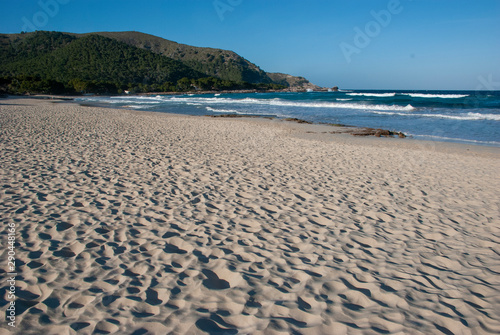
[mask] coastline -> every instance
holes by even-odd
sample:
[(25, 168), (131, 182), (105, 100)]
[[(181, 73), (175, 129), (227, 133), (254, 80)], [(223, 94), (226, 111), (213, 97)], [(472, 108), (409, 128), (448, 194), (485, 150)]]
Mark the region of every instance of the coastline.
[[(50, 333), (133, 332), (195, 334), (219, 332), (250, 334), (301, 333), (328, 334), (365, 333), (497, 333), (500, 329), (500, 316), (496, 310), (500, 288), (500, 234), (498, 212), (500, 148), (413, 140), (330, 134), (331, 126), (252, 118), (229, 119), (93, 107), (35, 99), (1, 99), (0, 104), (0, 211), (4, 219), (15, 224), (18, 233), (16, 250), (18, 313), (15, 334)], [(8, 258), (6, 249), (0, 258), (0, 268), (5, 272)], [(0, 334), (9, 332), (6, 323), (0, 325)]]
[[(259, 115), (218, 114), (220, 115), (204, 115), (204, 116), (220, 118), (236, 118), (247, 119), (251, 118), (274, 119), (281, 121), (292, 122), (314, 125), (320, 125), (332, 127), (328, 131), (324, 129), (323, 133), (338, 134), (349, 134), (355, 136), (366, 137), (371, 136), (396, 138), (394, 137), (406, 138), (405, 134), (401, 132), (378, 128), (360, 127), (353, 125), (335, 124), (315, 123), (300, 119), (294, 118), (285, 118), (271, 117)], [(74, 102), (75, 99), (80, 98), (80, 96), (65, 96), (43, 95), (36, 95), (28, 97), (9, 97), (6, 99), (32, 99), (49, 100), (57, 102), (59, 99), (62, 102)], [(236, 94), (241, 93), (253, 93), (258, 91), (252, 90), (236, 90), (231, 91), (202, 91), (195, 94), (230, 93)], [(124, 107), (113, 107), (92, 103), (86, 103), (78, 102), (79, 105), (87, 107), (109, 108), (111, 109), (115, 108), (125, 110), (131, 110), (130, 108)], [(163, 93), (146, 93), (129, 96), (146, 96), (162, 94), (167, 95), (179, 95), (194, 94), (191, 92), (178, 93), (178, 92), (165, 92)], [(266, 91), (270, 93), (274, 91)], [(170, 114), (177, 114), (175, 113), (169, 113)]]
[[(390, 116), (381, 120), (369, 119), (363, 120), (364, 116), (356, 115), (359, 119), (353, 120), (351, 114), (334, 113), (326, 117), (322, 115), (320, 110), (318, 115), (288, 110), (276, 110), (268, 114), (256, 110), (255, 114), (249, 113), (253, 106), (241, 111), (239, 107), (226, 109), (218, 107), (217, 97), (222, 93), (243, 94), (243, 97), (236, 97), (233, 101), (229, 95), (220, 99), (222, 103), (231, 105), (234, 101), (236, 107), (247, 99), (252, 103), (255, 98), (244, 95), (256, 91), (240, 90), (238, 91), (223, 91), (175, 92), (167, 95), (177, 95), (181, 101), (194, 100), (194, 104), (189, 102), (186, 105), (199, 106), (208, 102), (207, 113), (200, 110), (186, 108), (182, 104), (177, 107), (171, 105), (168, 97), (157, 96), (164, 93), (151, 93), (111, 96), (102, 96), (97, 95), (88, 101), (79, 101), (80, 105), (108, 108), (146, 110), (156, 112), (177, 113), (184, 115), (239, 118), (276, 118), (282, 120), (319, 125), (327, 125), (335, 127), (325, 132), (332, 133), (349, 133), (355, 136), (396, 137), (432, 143), (455, 143), (467, 145), (494, 147), (500, 147), (500, 142), (496, 139), (497, 131), (492, 123), (486, 124), (475, 120), (495, 120), (499, 118), (494, 112), (482, 114), (474, 112), (462, 113), (454, 115), (443, 112), (422, 111), (419, 107), (414, 107), (408, 103), (404, 112), (386, 112), (370, 111), (375, 115), (395, 115), (393, 121)], [(444, 100), (448, 98), (460, 98), (466, 96), (472, 92), (456, 91), (463, 94), (450, 94), (451, 91), (436, 91), (436, 94), (426, 93), (408, 93), (409, 91), (395, 91), (395, 93), (368, 93), (367, 92), (348, 94), (358, 96), (367, 95), (367, 99), (390, 96), (397, 94), (422, 97), (423, 101), (415, 102), (416, 106), (433, 98)], [(34, 95), (27, 98), (32, 99), (45, 99), (69, 101), (86, 99), (80, 96)], [(395, 105), (381, 105), (381, 110), (390, 110), (400, 108)], [(257, 106), (262, 103), (267, 104), (265, 97), (256, 99)], [(442, 123), (436, 119), (447, 120), (458, 120), (454, 123)], [(14, 99), (22, 99), (27, 97), (19, 96), (10, 96)], [(288, 99), (284, 98), (283, 103), (293, 105)], [(311, 102), (310, 107), (322, 107)], [(337, 98), (339, 101), (352, 99)], [(120, 103), (120, 99), (130, 104)], [(269, 103), (272, 111), (274, 103)], [(340, 106), (347, 109), (351, 106)], [(210, 96), (216, 92), (215, 98)], [(401, 121), (407, 117), (409, 121)], [(145, 100), (141, 97), (151, 97)], [(431, 119), (422, 122), (427, 117)], [(200, 105), (197, 100), (202, 100)], [(369, 103), (366, 108), (370, 108)]]

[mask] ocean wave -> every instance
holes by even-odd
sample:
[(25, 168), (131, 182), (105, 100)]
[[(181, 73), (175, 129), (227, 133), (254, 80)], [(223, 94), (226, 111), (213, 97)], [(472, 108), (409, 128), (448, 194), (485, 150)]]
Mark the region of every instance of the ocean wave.
[(328, 102), (314, 101), (316, 102), (302, 102), (283, 100), (278, 98), (272, 99), (257, 99), (253, 98), (235, 99), (228, 98), (206, 97), (187, 98), (185, 97), (172, 97), (171, 101), (209, 104), (232, 104), (239, 105), (243, 104), (250, 105), (277, 106), (292, 107), (315, 108), (331, 108), (344, 109), (367, 110), (369, 109), (376, 110), (407, 111), (414, 110), (414, 107), (410, 105), (405, 106), (391, 105), (373, 105), (350, 103)]
[(102, 98), (100, 97), (79, 99), (82, 101), (115, 104), (159, 104), (165, 102), (165, 99), (158, 97), (149, 97), (138, 96), (134, 97), (110, 97)]
[(144, 109), (149, 107), (145, 105), (136, 105), (132, 104), (130, 105), (123, 106), (127, 108), (138, 109)]
[(470, 117), (472, 121), (473, 120), (477, 119), (478, 120), (487, 120), (500, 121), (500, 115), (498, 114), (486, 114), (474, 113), (470, 112), (466, 114)]
[(369, 109), (380, 110), (384, 110), (407, 111), (414, 110), (414, 107), (409, 104), (407, 106), (389, 105), (372, 105), (352, 103), (323, 102), (296, 102), (290, 101), (278, 100), (276, 101), (271, 101), (267, 104), (274, 106), (298, 107), (313, 108), (329, 108), (346, 109), (365, 110)]
[(156, 105), (162, 103), (161, 101), (139, 101), (130, 99), (124, 100), (120, 100), (100, 99), (86, 99), (84, 100), (79, 100), (77, 101), (93, 102), (101, 104), (120, 105), (139, 104), (147, 106), (148, 105)]
[(137, 101), (130, 100), (126, 101), (122, 101), (118, 103), (125, 104), (134, 104), (151, 105), (155, 105), (163, 103), (160, 101)]
[(405, 93), (402, 95), (408, 95), (414, 98), (448, 98), (452, 99), (457, 98), (462, 98), (470, 96), (467, 94), (425, 94), (409, 93)]
[(343, 99), (338, 98), (338, 99), (335, 100), (339, 101), (351, 101), (354, 99)]
[(346, 95), (353, 96), (358, 96), (375, 97), (393, 97), (397, 94), (395, 93), (349, 93)]
[(209, 111), (217, 113), (229, 113), (244, 114), (239, 111), (231, 109), (218, 109), (207, 106), (206, 105), (206, 110)]
[(429, 135), (419, 135), (410, 133), (406, 133), (407, 136), (415, 138), (420, 138), (424, 140), (429, 139), (435, 139), (439, 141), (448, 141), (459, 142), (477, 144), (489, 145), (496, 146), (500, 146), (500, 142), (494, 141), (485, 141), (466, 139), (447, 137), (443, 136)]
[(415, 113), (409, 114), (405, 113), (389, 112), (373, 111), (373, 113), (383, 115), (394, 115), (405, 116), (420, 117), (418, 116), (432, 118), (448, 119), (457, 120), (474, 121), (483, 120), (500, 121), (500, 114), (487, 114), (473, 113), (471, 112), (457, 115), (437, 114), (419, 113)]
[(126, 97), (121, 96), (113, 97), (109, 97), (109, 99), (118, 100), (130, 100), (149, 101), (162, 101), (165, 99), (161, 96), (157, 95), (158, 96), (124, 96)]

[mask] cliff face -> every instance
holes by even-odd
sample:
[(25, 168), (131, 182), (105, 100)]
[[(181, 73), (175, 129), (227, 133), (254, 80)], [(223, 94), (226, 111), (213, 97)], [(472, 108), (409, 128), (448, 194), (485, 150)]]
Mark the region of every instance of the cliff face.
[(308, 80), (303, 77), (299, 77), (281, 73), (267, 73), (268, 75), (274, 83), (286, 86), (292, 91), (311, 90), (321, 90), (322, 88), (309, 82)]

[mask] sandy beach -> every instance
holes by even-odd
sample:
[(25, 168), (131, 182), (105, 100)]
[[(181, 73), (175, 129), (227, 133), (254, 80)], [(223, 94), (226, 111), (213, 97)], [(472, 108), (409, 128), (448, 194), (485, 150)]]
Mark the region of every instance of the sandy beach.
[(71, 103), (29, 99), (0, 99), (0, 215), (3, 229), (0, 259), (2, 313), (8, 313), (9, 300), (7, 231), (9, 223), (15, 230), (15, 329), (2, 319), (0, 334), (496, 334), (500, 334), (500, 149), (400, 139), (368, 138), (330, 134), (332, 127), (259, 119), (226, 119), (86, 107)]

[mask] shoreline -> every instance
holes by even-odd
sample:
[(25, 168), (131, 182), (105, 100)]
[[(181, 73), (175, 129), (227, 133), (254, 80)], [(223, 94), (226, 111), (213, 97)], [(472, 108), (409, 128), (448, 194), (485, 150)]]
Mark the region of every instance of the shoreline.
[(15, 331), (5, 322), (0, 324), (0, 334), (79, 333), (105, 333), (192, 334), (235, 333), (263, 335), (281, 333), (339, 334), (391, 333), (432, 334), (438, 333), (493, 334), (500, 330), (500, 314), (496, 313), (500, 288), (500, 230), (498, 214), (500, 151), (492, 148), (327, 133), (331, 127), (278, 120), (215, 118), (132, 110), (90, 107), (37, 99), (0, 100), (0, 213), (5, 221), (16, 230), (15, 269), (10, 269), (7, 249), (0, 253), (0, 270), (14, 273)]
[[(404, 142), (416, 142), (414, 147), (426, 147), (447, 148), (458, 152), (462, 146), (468, 151), (477, 148), (484, 148), (477, 150), (481, 152), (496, 152), (500, 147), (494, 145), (483, 143), (471, 143), (467, 140), (443, 140), (417, 139), (412, 136), (400, 132), (383, 129), (364, 127), (359, 127), (354, 125), (315, 123), (299, 119), (281, 118), (270, 116), (229, 114), (231, 115), (199, 115), (181, 114), (168, 112), (150, 111), (143, 111), (122, 107), (116, 107), (91, 103), (74, 102), (74, 100), (83, 96), (68, 96), (46, 95), (35, 95), (31, 96), (8, 96), (0, 99), (5, 101), (11, 99), (21, 99), (52, 100), (50, 101), (60, 100), (64, 103), (72, 103), (87, 107), (95, 107), (109, 109), (116, 109), (140, 112), (146, 112), (184, 116), (207, 117), (214, 117), (220, 119), (230, 118), (231, 119), (262, 119), (264, 120), (275, 119), (279, 121), (285, 121), (293, 123), (303, 124), (316, 127), (321, 130), (304, 130), (304, 132), (327, 134), (351, 135), (353, 137), (378, 137), (378, 141), (385, 138), (400, 140)], [(393, 134), (389, 136), (384, 135), (380, 136), (374, 136), (378, 130), (383, 131), (388, 131)], [(173, 95), (182, 95), (191, 93), (176, 93)], [(404, 138), (397, 138), (399, 134), (404, 134)], [(303, 136), (309, 138), (313, 136), (307, 134)], [(361, 140), (353, 140), (353, 142), (364, 142)], [(362, 134), (367, 130), (369, 130), (368, 134)], [(322, 140), (328, 140), (327, 136)], [(209, 92), (208, 94), (214, 94)]]
[[(219, 114), (215, 115), (199, 115), (202, 116), (220, 118), (257, 118), (270, 119), (270, 118), (284, 121), (315, 125), (324, 125), (334, 127), (329, 133), (348, 134), (363, 137), (367, 136), (399, 138), (404, 138), (408, 137), (404, 133), (385, 129), (365, 127), (360, 127), (353, 125), (319, 123), (317, 123), (295, 118), (282, 118), (273, 116), (251, 115), (227, 114)], [(74, 100), (80, 97), (76, 96), (70, 96), (64, 97), (49, 95), (36, 95), (28, 98), (44, 100), (62, 100), (62, 102), (75, 103), (87, 107), (94, 107), (114, 109), (135, 110), (125, 107), (116, 107), (98, 104), (98, 103), (75, 102)], [(189, 92), (183, 93), (147, 93), (132, 95), (133, 96), (156, 95), (160, 94), (171, 95), (177, 95), (194, 94)], [(241, 90), (237, 91), (219, 92), (222, 93), (253, 93), (253, 90)], [(195, 94), (212, 94), (217, 93), (217, 91), (205, 91)], [(178, 113), (169, 113), (167, 114), (176, 114)], [(122, 96), (130, 96), (128, 95), (119, 95)], [(168, 113), (166, 112), (157, 112), (160, 113)]]

